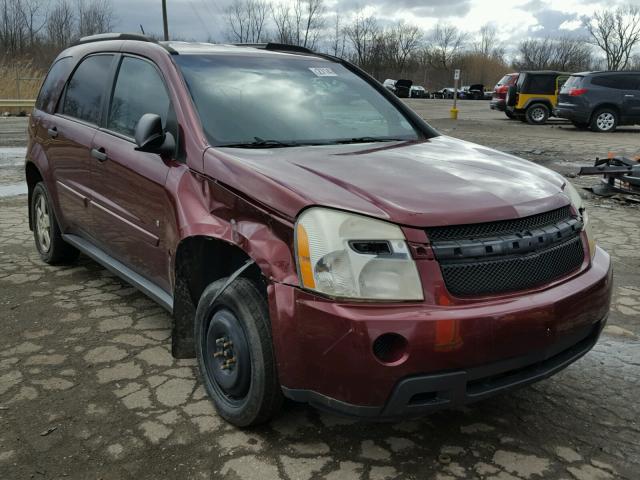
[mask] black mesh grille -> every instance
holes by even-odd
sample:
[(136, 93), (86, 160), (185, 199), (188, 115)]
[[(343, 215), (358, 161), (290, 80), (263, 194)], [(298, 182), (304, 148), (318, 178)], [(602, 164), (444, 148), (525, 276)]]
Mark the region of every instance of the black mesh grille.
[(466, 240), (478, 238), (494, 237), (507, 234), (511, 234), (524, 231), (536, 229), (541, 227), (554, 224), (571, 217), (571, 213), (569, 205), (558, 209), (531, 216), (516, 219), (492, 222), (428, 228), (427, 231), (429, 238), (432, 242), (456, 240)]
[(580, 267), (585, 257), (580, 235), (567, 241), (529, 255), (505, 257), (494, 260), (458, 263), (441, 264), (442, 273), (448, 290), (454, 295), (464, 296), (481, 295), (514, 291), (536, 287), (567, 275)]

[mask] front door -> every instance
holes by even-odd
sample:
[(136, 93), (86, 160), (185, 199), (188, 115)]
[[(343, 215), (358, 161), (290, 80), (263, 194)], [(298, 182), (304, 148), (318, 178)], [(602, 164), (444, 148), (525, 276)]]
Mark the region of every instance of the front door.
[(169, 252), (166, 240), (167, 220), (173, 218), (173, 207), (165, 190), (165, 182), (170, 168), (174, 161), (156, 154), (137, 151), (134, 139), (135, 126), (140, 117), (147, 112), (160, 115), (166, 128), (172, 111), (171, 103), (161, 75), (155, 65), (146, 59), (125, 55), (121, 57), (112, 95), (103, 123), (104, 127), (98, 131), (93, 140), (93, 153), (97, 160), (93, 162), (92, 178), (94, 198), (92, 204), (92, 211), (96, 241), (103, 250), (164, 289), (170, 292), (169, 267)]

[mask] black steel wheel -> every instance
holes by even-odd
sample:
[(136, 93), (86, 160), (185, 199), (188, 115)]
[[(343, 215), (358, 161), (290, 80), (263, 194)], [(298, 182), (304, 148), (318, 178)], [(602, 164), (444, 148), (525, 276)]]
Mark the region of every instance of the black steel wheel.
[(205, 368), (207, 376), (213, 379), (212, 384), (221, 398), (233, 405), (239, 405), (249, 392), (251, 368), (251, 357), (247, 340), (244, 330), (235, 314), (226, 308), (221, 308), (212, 315), (205, 337), (206, 350), (209, 354), (205, 358)]
[(239, 277), (218, 295), (228, 279), (218, 280), (207, 287), (200, 298), (195, 317), (195, 330), (196, 354), (203, 383), (219, 414), (230, 423), (239, 427), (248, 427), (269, 421), (279, 410), (283, 401), (283, 397), (277, 374), (266, 296), (247, 278)]

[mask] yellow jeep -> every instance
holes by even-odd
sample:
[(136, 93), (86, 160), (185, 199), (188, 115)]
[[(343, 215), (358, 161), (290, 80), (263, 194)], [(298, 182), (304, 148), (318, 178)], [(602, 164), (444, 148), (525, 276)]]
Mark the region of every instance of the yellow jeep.
[(554, 111), (557, 104), (559, 91), (571, 74), (553, 71), (520, 71), (517, 83), (509, 88), (506, 97), (506, 109), (510, 116), (535, 125), (545, 124), (549, 117), (554, 115)]

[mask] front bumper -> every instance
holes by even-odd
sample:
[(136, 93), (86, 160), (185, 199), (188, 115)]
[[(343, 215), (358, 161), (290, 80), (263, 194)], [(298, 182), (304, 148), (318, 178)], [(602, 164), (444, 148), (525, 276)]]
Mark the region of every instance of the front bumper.
[[(285, 395), (294, 400), (308, 402), (321, 408), (352, 415), (371, 417), (396, 417), (423, 413), (473, 402), (509, 389), (537, 381), (552, 375), (584, 355), (596, 342), (608, 314), (612, 277), (609, 256), (599, 247), (590, 266), (580, 274), (547, 289), (458, 305), (340, 303), (319, 297), (287, 285), (273, 284), (269, 287), (272, 328), (280, 381)], [(380, 335), (392, 332), (407, 338), (407, 353), (401, 360), (391, 364), (382, 363), (373, 355), (372, 344)]]

